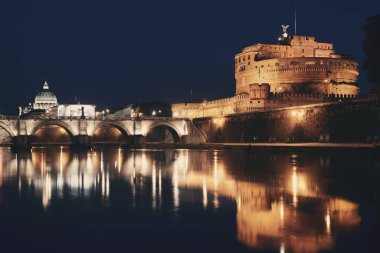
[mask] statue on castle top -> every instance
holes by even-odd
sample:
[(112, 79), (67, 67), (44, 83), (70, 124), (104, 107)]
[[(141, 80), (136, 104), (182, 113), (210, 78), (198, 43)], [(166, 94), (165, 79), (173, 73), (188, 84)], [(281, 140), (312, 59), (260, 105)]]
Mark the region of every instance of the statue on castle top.
[(283, 36), (285, 38), (287, 38), (288, 37), (287, 30), (289, 27), (289, 25), (282, 25), (283, 31), (282, 37)]

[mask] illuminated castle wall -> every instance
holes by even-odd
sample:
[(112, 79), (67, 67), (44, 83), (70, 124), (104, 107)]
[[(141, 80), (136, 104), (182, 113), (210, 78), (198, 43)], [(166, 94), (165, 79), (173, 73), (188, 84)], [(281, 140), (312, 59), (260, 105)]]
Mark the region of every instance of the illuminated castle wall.
[(235, 68), (236, 90), (235, 96), (218, 100), (195, 103), (180, 103), (172, 105), (173, 117), (179, 117), (198, 118), (228, 115), (247, 112), (271, 110), (280, 108), (337, 101), (355, 98), (359, 92), (357, 84), (358, 74), (358, 63), (349, 57), (337, 54), (333, 49), (333, 44), (316, 42), (314, 37), (298, 36), (288, 36), (285, 32), (279, 39), (279, 44), (258, 44), (247, 47), (235, 56)]
[(271, 92), (277, 93), (281, 92), (304, 93), (332, 94), (347, 95), (357, 95), (359, 90), (356, 84), (358, 76), (358, 63), (350, 58), (335, 53), (332, 43), (322, 43), (316, 42), (314, 37), (298, 36), (293, 36), (285, 39), (284, 43), (279, 45), (267, 44), (258, 44), (244, 48), (241, 53), (235, 55), (235, 65), (236, 95), (249, 93), (251, 84), (258, 83), (269, 83)]

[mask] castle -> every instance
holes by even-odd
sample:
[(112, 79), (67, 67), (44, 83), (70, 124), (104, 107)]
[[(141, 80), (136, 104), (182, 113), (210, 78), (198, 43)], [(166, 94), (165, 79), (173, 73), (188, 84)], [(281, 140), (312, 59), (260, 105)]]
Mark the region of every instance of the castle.
[(332, 43), (323, 43), (315, 41), (315, 37), (301, 36), (289, 36), (286, 31), (287, 27), (283, 27), (283, 33), (276, 44), (256, 44), (245, 48), (235, 56), (235, 69), (236, 91), (235, 96), (217, 100), (194, 103), (180, 103), (172, 105), (173, 117), (196, 118), (218, 116), (257, 111), (263, 111), (287, 107), (328, 102), (354, 98), (359, 94), (359, 88), (357, 84), (358, 74), (358, 63), (350, 57), (338, 54), (334, 51)]

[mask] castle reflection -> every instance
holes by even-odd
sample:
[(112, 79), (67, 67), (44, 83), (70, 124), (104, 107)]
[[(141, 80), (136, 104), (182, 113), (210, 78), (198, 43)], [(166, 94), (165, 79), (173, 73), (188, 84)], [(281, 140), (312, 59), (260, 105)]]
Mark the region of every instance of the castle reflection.
[[(143, 192), (148, 192), (152, 210), (161, 209), (165, 198), (172, 199), (171, 209), (178, 211), (188, 196), (186, 192), (195, 191), (200, 193), (191, 195), (193, 204), (217, 210), (222, 199), (228, 198), (236, 202), (237, 239), (248, 246), (255, 248), (270, 248), (277, 249), (281, 252), (316, 252), (333, 247), (337, 236), (342, 232), (353, 229), (361, 223), (357, 204), (344, 199), (328, 195), (324, 173), (330, 166), (329, 158), (308, 159), (295, 155), (268, 155), (264, 156), (251, 154), (240, 157), (241, 153), (234, 155), (226, 155), (226, 151), (152, 150), (96, 149), (83, 153), (72, 153), (68, 148), (34, 148), (31, 153), (13, 153), (8, 149), (0, 147), (0, 189), (8, 183), (17, 182), (19, 193), (25, 191), (36, 194), (44, 208), (49, 208), (53, 199), (60, 199), (66, 194), (79, 198), (89, 198), (96, 193), (102, 197), (106, 206), (112, 194), (112, 185), (117, 179), (131, 186), (131, 206), (137, 206), (136, 198)], [(163, 191), (164, 185), (172, 191)]]

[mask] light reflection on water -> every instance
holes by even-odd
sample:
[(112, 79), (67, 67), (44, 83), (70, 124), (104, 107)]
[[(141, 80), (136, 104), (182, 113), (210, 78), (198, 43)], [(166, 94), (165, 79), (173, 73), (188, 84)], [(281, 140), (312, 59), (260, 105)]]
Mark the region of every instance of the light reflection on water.
[[(230, 240), (237, 240), (251, 249), (275, 249), (279, 252), (316, 252), (334, 247), (335, 242), (340, 233), (354, 230), (359, 226), (361, 219), (358, 210), (358, 204), (344, 198), (328, 195), (324, 173), (330, 169), (330, 159), (326, 157), (304, 159), (298, 155), (256, 155), (247, 160), (243, 152), (174, 150), (151, 150), (97, 149), (82, 153), (72, 153), (68, 148), (34, 148), (31, 153), (12, 153), (8, 148), (0, 148), (0, 188), (17, 183), (19, 195), (26, 191), (35, 195), (47, 213), (53, 201), (58, 201), (69, 193), (71, 199), (89, 199), (94, 196), (101, 196), (103, 208), (107, 208), (112, 194), (113, 181), (120, 180), (131, 187), (131, 192), (118, 192), (118, 194), (130, 194), (126, 200), (131, 202), (131, 208), (137, 208), (141, 202), (137, 199), (144, 193), (143, 197), (151, 203), (143, 208), (161, 211), (166, 198), (172, 200), (169, 208), (174, 214), (187, 207), (189, 202), (206, 210), (210, 208), (217, 210), (229, 207), (221, 205), (227, 199), (236, 203), (236, 237)], [(200, 194), (187, 194), (192, 191)], [(164, 187), (172, 190), (163, 191)]]

